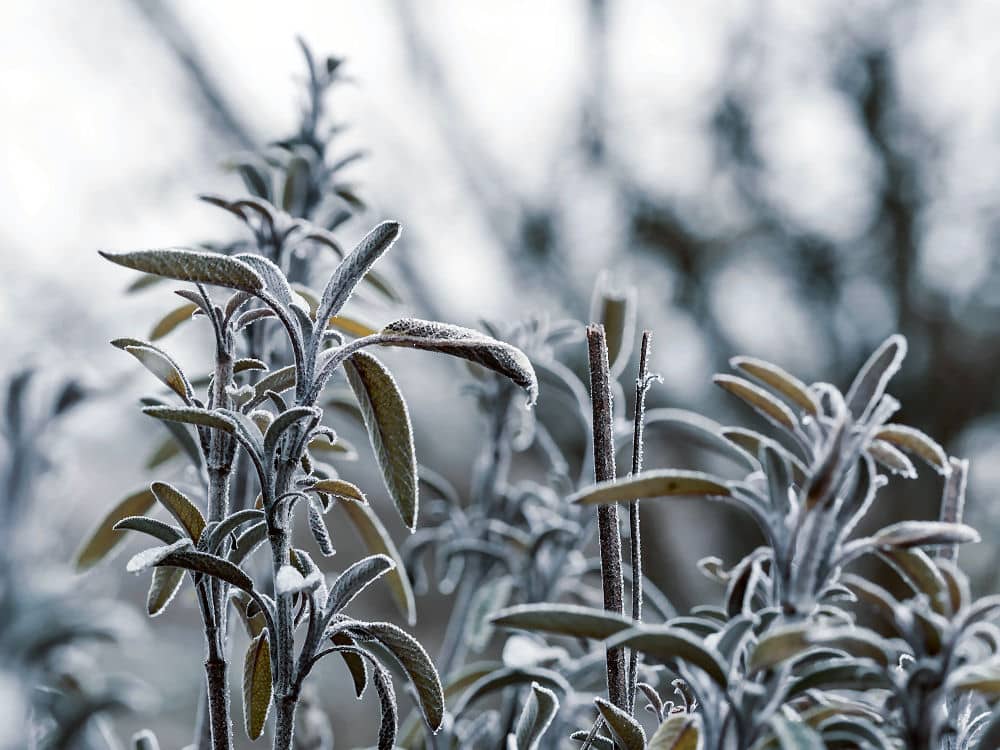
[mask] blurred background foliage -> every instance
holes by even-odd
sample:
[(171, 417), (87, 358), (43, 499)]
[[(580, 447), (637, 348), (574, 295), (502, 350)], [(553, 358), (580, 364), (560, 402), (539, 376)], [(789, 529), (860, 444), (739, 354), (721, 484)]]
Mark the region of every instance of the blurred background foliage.
[[(238, 179), (218, 167), (226, 159), (292, 130), (300, 115), (303, 69), (294, 37), (300, 33), (317, 52), (340, 55), (355, 86), (341, 87), (330, 102), (346, 151), (363, 147), (367, 155), (346, 170), (369, 209), (339, 231), (347, 246), (382, 216), (402, 220), (405, 232), (389, 271), (412, 314), (470, 324), (480, 318), (514, 321), (535, 313), (586, 319), (596, 275), (607, 268), (616, 284), (637, 286), (639, 325), (656, 331), (653, 367), (665, 380), (650, 392), (649, 405), (695, 408), (725, 423), (746, 422), (748, 415), (710, 386), (710, 376), (738, 352), (773, 360), (808, 381), (825, 379), (843, 387), (874, 346), (893, 330), (908, 336), (911, 351), (893, 390), (904, 406), (899, 420), (928, 431), (952, 454), (971, 458), (969, 513), (988, 541), (963, 555), (982, 593), (993, 589), (1000, 512), (1000, 421), (995, 374), (1000, 358), (1000, 264), (995, 251), (1000, 183), (1000, 96), (993, 80), (1000, 53), (993, 39), (1000, 7), (990, 1), (837, 3), (766, 0), (660, 3), (643, 0), (561, 0), (496, 4), (397, 1), (273, 4), (171, 2), (9, 3), (0, 13), (0, 86), (6, 101), (0, 124), (4, 251), (0, 256), (0, 329), (10, 373), (25, 362), (81, 378), (94, 395), (46, 438), (58, 460), (58, 491), (39, 495), (36, 515), (57, 501), (66, 514), (40, 534), (40, 550), (63, 560), (104, 508), (145, 479), (142, 464), (160, 435), (130, 405), (148, 384), (105, 341), (149, 327), (168, 304), (161, 292), (125, 297), (122, 278), (93, 251), (182, 244), (229, 236), (229, 225), (194, 194), (241, 191)], [(713, 592), (693, 573), (696, 558), (716, 552), (731, 561), (758, 542), (723, 508), (645, 506), (649, 574), (682, 609)], [(484, 430), (454, 368), (418, 357), (397, 363), (411, 400), (420, 458), (464, 488)], [(161, 654), (174, 654), (178, 677), (161, 684), (160, 739), (181, 744), (192, 704), (200, 665), (190, 649), (189, 611), (177, 608), (150, 628)], [(913, 516), (934, 517), (940, 480), (926, 472), (918, 483), (892, 484), (870, 522), (884, 525), (904, 505)], [(704, 464), (696, 449), (668, 436), (651, 435), (646, 467)], [(104, 592), (140, 603), (142, 582), (120, 579), (120, 561), (102, 569)], [(420, 639), (432, 644), (442, 638), (431, 598), (420, 602)], [(433, 391), (417, 385), (441, 366), (455, 385)], [(181, 358), (197, 351), (198, 331), (176, 334)], [(124, 648), (120, 665), (128, 672), (143, 656)], [(585, 372), (582, 344), (573, 366)]]

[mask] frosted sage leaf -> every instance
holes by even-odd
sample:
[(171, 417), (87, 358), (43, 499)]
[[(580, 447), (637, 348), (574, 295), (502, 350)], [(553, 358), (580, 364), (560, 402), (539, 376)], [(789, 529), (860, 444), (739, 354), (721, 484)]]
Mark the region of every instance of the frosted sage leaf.
[(332, 539), (321, 511), (317, 508), (317, 504), (313, 503), (309, 503), (308, 508), (308, 520), (310, 531), (320, 550), (323, 555), (328, 557), (334, 555), (336, 550), (333, 545)]
[(405, 570), (404, 564), (396, 546), (382, 524), (369, 506), (365, 503), (342, 496), (339, 505), (344, 511), (361, 538), (367, 549), (373, 553), (385, 555), (395, 563), (395, 567), (386, 574), (391, 593), (398, 609), (410, 625), (416, 624), (415, 601), (411, 584)]
[(401, 319), (388, 324), (382, 331), (384, 344), (438, 352), (468, 360), (507, 377), (513, 382), (528, 391), (530, 405), (536, 401), (538, 390), (537, 378), (528, 357), (517, 348), (471, 329), (439, 322), (416, 319)]
[(321, 415), (321, 411), (313, 407), (299, 407), (290, 408), (277, 416), (267, 429), (264, 436), (263, 449), (263, 455), (269, 458), (273, 457), (279, 440), (286, 431), (303, 420), (311, 419), (317, 421)]
[(395, 563), (387, 555), (377, 554), (365, 558), (353, 564), (342, 573), (331, 586), (324, 607), (324, 614), (328, 618), (344, 609), (358, 594), (379, 578), (389, 572), (395, 567)]
[(324, 479), (318, 481), (310, 487), (312, 490), (332, 495), (336, 497), (355, 501), (359, 503), (367, 505), (368, 501), (363, 492), (355, 485), (345, 480), (337, 479)]
[(731, 359), (729, 364), (735, 369), (740, 370), (780, 395), (803, 411), (813, 416), (818, 416), (820, 409), (817, 399), (804, 383), (776, 365), (753, 357), (739, 356)]
[(902, 521), (884, 528), (870, 538), (874, 546), (910, 547), (930, 545), (972, 543), (982, 541), (979, 534), (973, 527), (963, 524), (927, 521)]
[(163, 567), (154, 569), (146, 603), (147, 614), (152, 617), (160, 615), (174, 598), (182, 585), (185, 571), (179, 568)]
[(875, 438), (920, 457), (940, 474), (945, 475), (949, 474), (951, 470), (947, 455), (939, 444), (921, 431), (905, 425), (895, 424), (886, 424), (875, 433)]
[(122, 266), (158, 276), (184, 281), (214, 285), (255, 293), (264, 288), (263, 278), (246, 264), (232, 258), (219, 254), (176, 248), (122, 253), (99, 252), (104, 258)]
[(551, 724), (559, 708), (559, 701), (554, 692), (541, 686), (536, 681), (531, 684), (531, 691), (518, 719), (515, 730), (515, 742), (517, 750), (537, 750), (542, 736)]
[(218, 429), (228, 433), (234, 433), (236, 428), (233, 421), (219, 412), (201, 408), (190, 407), (148, 406), (142, 409), (144, 414), (162, 420)]
[(942, 574), (931, 558), (922, 550), (917, 547), (912, 548), (892, 547), (878, 550), (878, 555), (889, 563), (913, 589), (918, 594), (925, 594), (935, 611), (944, 612), (947, 595), (947, 585)]
[(127, 565), (128, 572), (136, 573), (153, 566), (172, 566), (211, 576), (232, 584), (238, 588), (247, 591), (252, 590), (252, 581), (244, 572), (230, 562), (216, 556), (195, 551), (191, 547), (191, 540), (185, 538), (171, 545), (147, 550), (134, 556)]
[(280, 394), (296, 385), (296, 369), (294, 365), (290, 365), (274, 371), (264, 377), (254, 385), (255, 394), (250, 404), (255, 405), (262, 402), (267, 396), (267, 391), (273, 391)]
[[(367, 668), (364, 659), (357, 653), (341, 649), (340, 654), (351, 675), (356, 697), (360, 699), (364, 694), (367, 684)], [(354, 640), (344, 632), (334, 632), (329, 638), (334, 645), (354, 647)]]
[(958, 691), (972, 691), (991, 698), (1000, 697), (1000, 665), (992, 663), (990, 664), (972, 664), (957, 669), (949, 676), (947, 685), (949, 690)]
[(703, 742), (700, 731), (700, 720), (698, 714), (689, 714), (685, 712), (671, 715), (659, 726), (650, 739), (646, 750), (702, 750)]
[(747, 668), (751, 672), (768, 669), (800, 654), (811, 646), (808, 636), (809, 629), (815, 627), (814, 623), (807, 622), (780, 626), (772, 628), (763, 634), (751, 653)]
[(870, 659), (884, 668), (888, 668), (898, 660), (897, 649), (890, 642), (869, 629), (853, 626), (815, 627), (806, 635), (810, 643), (830, 648), (837, 648), (854, 657)]
[(906, 354), (907, 346), (905, 338), (899, 335), (893, 335), (888, 338), (871, 356), (859, 372), (846, 395), (846, 405), (849, 412), (858, 420), (863, 419), (883, 395), (889, 382), (899, 369)]
[(535, 667), (503, 667), (477, 678), (458, 699), (453, 707), (453, 716), (460, 717), (476, 700), (508, 687), (525, 685), (536, 682), (550, 689), (558, 691), (564, 695), (570, 694), (572, 689), (566, 678), (553, 670)]
[(570, 738), (579, 743), (583, 743), (589, 740), (591, 744), (590, 747), (594, 750), (617, 750), (617, 746), (614, 740), (600, 733), (595, 734), (591, 737), (589, 732), (581, 730), (577, 730), (571, 734)]
[(200, 307), (197, 303), (189, 303), (178, 307), (163, 316), (155, 325), (151, 331), (149, 337), (151, 341), (155, 341), (167, 335), (184, 322), (191, 319), (193, 315)]
[(253, 269), (262, 279), (266, 288), (274, 298), (287, 308), (293, 301), (293, 295), (292, 290), (285, 276), (276, 264), (264, 256), (250, 253), (241, 253), (233, 257)]
[(490, 621), (496, 626), (582, 638), (604, 639), (630, 627), (634, 624), (632, 620), (622, 615), (594, 608), (565, 604), (524, 604), (501, 610), (491, 617)]
[(667, 626), (636, 626), (612, 636), (605, 644), (608, 649), (623, 647), (632, 648), (660, 660), (681, 660), (704, 671), (706, 675), (724, 689), (727, 684), (727, 669), (721, 656), (716, 650), (685, 631)]
[(916, 478), (917, 472), (912, 462), (900, 451), (888, 442), (876, 439), (867, 446), (867, 452), (882, 466), (888, 469), (893, 473), (905, 478)]
[(171, 544), (147, 549), (134, 555), (126, 564), (126, 571), (132, 573), (138, 573), (156, 565), (175, 552), (192, 548), (192, 543), (190, 539), (185, 537)]
[(594, 701), (605, 723), (618, 741), (625, 750), (644, 750), (646, 745), (644, 732), (641, 725), (625, 711), (604, 699), (598, 696)]
[(118, 531), (138, 531), (150, 535), (166, 544), (171, 544), (182, 538), (181, 532), (176, 528), (156, 519), (140, 516), (129, 516), (116, 523), (113, 528)]
[(205, 527), (205, 520), (202, 514), (190, 499), (171, 485), (161, 482), (155, 482), (150, 486), (156, 498), (177, 520), (186, 531), (192, 540), (196, 542), (200, 539), (201, 534)]
[(674, 429), (698, 443), (699, 447), (704, 447), (751, 470), (758, 468), (754, 457), (757, 452), (755, 448), (752, 453), (728, 438), (723, 433), (723, 427), (718, 423), (697, 413), (681, 409), (669, 408), (656, 408), (645, 411), (645, 425), (647, 429), (661, 426)]
[(361, 241), (339, 264), (324, 289), (315, 318), (320, 321), (327, 321), (341, 310), (362, 278), (382, 255), (388, 250), (399, 235), (401, 228), (397, 222), (383, 222), (370, 231)]
[(569, 497), (569, 501), (576, 504), (588, 505), (631, 502), (637, 499), (647, 499), (663, 497), (726, 497), (732, 494), (723, 480), (701, 472), (678, 470), (652, 470), (624, 479), (617, 479), (598, 483), (577, 492)]
[(394, 656), (409, 678), (417, 694), (418, 702), (426, 720), (431, 729), (436, 732), (442, 725), (445, 709), (443, 692), (437, 672), (423, 647), (410, 635), (393, 624), (385, 622), (369, 622), (361, 624), (359, 628), (362, 632), (378, 641)]
[(91, 567), (105, 557), (125, 539), (125, 533), (115, 529), (115, 525), (125, 517), (140, 516), (150, 510), (156, 504), (156, 499), (151, 490), (147, 488), (127, 496), (109, 511), (87, 538), (76, 555), (75, 560), (76, 569), (81, 571)]
[(156, 347), (136, 339), (121, 338), (111, 341), (113, 346), (127, 352), (136, 358), (149, 371), (178, 395), (187, 403), (193, 396), (193, 391), (191, 386), (176, 363), (164, 352)]
[(399, 512), (405, 525), (412, 531), (416, 525), (418, 506), (418, 483), (417, 464), (408, 409), (393, 377), (376, 358), (364, 352), (356, 352), (344, 362), (347, 378), (360, 406), (364, 421), (385, 485)]
[(261, 631), (250, 643), (245, 656), (243, 679), (243, 699), (245, 728), (249, 738), (254, 741), (261, 736), (271, 704), (272, 690), (269, 643), (266, 631)]
[(794, 721), (777, 714), (772, 716), (769, 722), (782, 750), (826, 750), (827, 746), (822, 737), (818, 732), (800, 721)]
[(728, 375), (721, 374), (713, 376), (713, 382), (745, 402), (755, 411), (773, 424), (792, 432), (796, 429), (797, 419), (786, 405), (759, 387), (741, 378)]

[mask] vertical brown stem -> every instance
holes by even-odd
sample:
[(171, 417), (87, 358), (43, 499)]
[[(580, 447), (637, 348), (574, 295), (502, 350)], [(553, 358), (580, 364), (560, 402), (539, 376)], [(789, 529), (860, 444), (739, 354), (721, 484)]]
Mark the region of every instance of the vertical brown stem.
[[(650, 382), (648, 367), (652, 335), (652, 331), (644, 330), (642, 337), (638, 372), (636, 382), (636, 393), (634, 411), (632, 475), (638, 474), (642, 470), (645, 398)], [(631, 595), (631, 616), (637, 623), (642, 621), (643, 588), (643, 575), (639, 507), (639, 500), (634, 500), (629, 506), (630, 542), (630, 562), (632, 574)], [(633, 649), (629, 654), (627, 691), (628, 697), (628, 710), (634, 717), (638, 675), (638, 653)]]
[[(593, 420), (595, 478), (598, 482), (614, 480), (616, 476), (612, 397), (606, 337), (603, 326), (591, 324), (587, 329)], [(598, 506), (598, 521), (604, 603), (605, 611), (623, 613), (624, 582), (617, 505)], [(606, 657), (609, 700), (620, 709), (628, 711), (624, 648), (607, 649)]]
[[(954, 523), (961, 523), (963, 519), (969, 461), (964, 459), (949, 458), (951, 472), (946, 481), (941, 502), (940, 521)], [(958, 555), (958, 545), (945, 545), (939, 548), (937, 556), (942, 559), (957, 561)]]

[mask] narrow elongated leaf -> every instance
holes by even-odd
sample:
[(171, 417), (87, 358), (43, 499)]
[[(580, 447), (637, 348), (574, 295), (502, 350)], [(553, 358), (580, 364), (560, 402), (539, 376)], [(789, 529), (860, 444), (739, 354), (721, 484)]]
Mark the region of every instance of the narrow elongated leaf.
[(630, 627), (635, 623), (625, 616), (594, 608), (565, 604), (524, 604), (501, 610), (491, 617), (490, 621), (496, 626), (582, 638), (605, 639)]
[(177, 365), (171, 358), (157, 348), (134, 339), (116, 339), (110, 343), (135, 357), (143, 366), (184, 400), (188, 403), (193, 395), (190, 385)]
[(308, 504), (308, 518), (310, 531), (322, 554), (327, 557), (334, 555), (336, 551), (328, 528), (321, 512), (315, 503)]
[(455, 703), (452, 713), (456, 717), (460, 717), (476, 701), (498, 691), (511, 686), (527, 685), (536, 682), (550, 689), (566, 695), (570, 693), (572, 689), (566, 678), (553, 670), (541, 668), (515, 667), (501, 667), (475, 680)]
[(784, 403), (757, 386), (739, 377), (720, 374), (713, 377), (713, 382), (742, 400), (768, 421), (791, 432), (795, 430), (797, 419), (791, 411)]
[(365, 558), (355, 563), (342, 573), (331, 586), (325, 603), (324, 614), (328, 618), (344, 609), (357, 595), (371, 584), (394, 568), (396, 564), (386, 555), (377, 554)]
[(244, 721), (247, 734), (252, 741), (258, 739), (262, 734), (271, 705), (272, 689), (269, 643), (266, 631), (261, 631), (257, 637), (251, 640), (244, 660), (243, 687)]
[(641, 725), (626, 712), (604, 699), (599, 697), (595, 699), (595, 703), (605, 723), (624, 750), (644, 750), (646, 745), (644, 732)]
[(339, 315), (331, 317), (328, 323), (328, 328), (337, 330), (356, 338), (372, 335), (378, 332), (376, 329), (351, 317)]
[(191, 539), (197, 543), (205, 527), (205, 519), (200, 511), (189, 498), (172, 486), (162, 482), (154, 482), (150, 487), (160, 504), (170, 512), (187, 532)]
[(595, 290), (598, 292), (592, 304), (590, 319), (603, 325), (606, 333), (609, 361), (611, 372), (614, 376), (620, 375), (627, 364), (634, 345), (636, 321), (636, 287), (628, 287), (623, 290), (612, 289), (606, 278), (599, 281)]
[(146, 603), (147, 613), (150, 617), (155, 617), (161, 614), (177, 594), (183, 582), (185, 570), (179, 568), (165, 567), (159, 567), (154, 569)]
[(559, 708), (559, 701), (555, 693), (534, 681), (531, 686), (531, 691), (518, 719), (515, 730), (515, 742), (517, 750), (537, 750), (542, 736), (551, 724)]
[(134, 516), (140, 516), (150, 510), (157, 501), (150, 489), (144, 489), (127, 496), (108, 512), (83, 543), (75, 558), (75, 567), (80, 571), (88, 569), (104, 558), (125, 539), (126, 533), (115, 529), (116, 524), (123, 519)]
[(225, 538), (234, 533), (242, 526), (249, 523), (256, 523), (264, 520), (264, 512), (254, 509), (244, 509), (231, 514), (212, 529), (211, 536), (211, 542), (208, 546), (209, 551), (214, 552), (221, 544)]
[(443, 722), (445, 705), (443, 692), (438, 674), (425, 650), (414, 638), (393, 624), (385, 622), (369, 622), (363, 624), (362, 629), (364, 633), (374, 638), (392, 653), (408, 676), (416, 691), (419, 705), (430, 728), (436, 732)]
[(412, 531), (416, 525), (419, 498), (417, 464), (408, 409), (392, 375), (376, 358), (364, 352), (357, 352), (344, 363), (348, 381), (359, 403), (367, 432), (387, 489), (396, 506), (405, 525)]
[(788, 625), (775, 627), (767, 631), (760, 639), (752, 651), (748, 665), (748, 671), (753, 672), (764, 669), (769, 669), (787, 660), (800, 654), (811, 646), (808, 636), (809, 628), (813, 627), (813, 623), (796, 623)]
[(250, 403), (255, 405), (264, 401), (267, 397), (267, 392), (272, 391), (279, 394), (295, 386), (296, 384), (296, 369), (294, 365), (290, 365), (283, 368), (278, 369), (264, 377), (254, 385), (254, 396)]
[(645, 424), (647, 429), (661, 426), (681, 433), (686, 440), (692, 440), (700, 447), (704, 447), (752, 471), (757, 468), (754, 457), (757, 453), (756, 446), (751, 453), (724, 435), (722, 426), (713, 420), (691, 411), (672, 408), (656, 408), (645, 411)]
[(316, 482), (310, 489), (332, 495), (339, 498), (355, 501), (359, 503), (367, 505), (368, 501), (365, 495), (356, 485), (341, 479), (324, 479)]
[[(340, 654), (351, 675), (356, 697), (360, 699), (363, 695), (367, 685), (368, 675), (364, 657), (353, 651), (341, 649)], [(338, 646), (354, 647), (354, 640), (344, 632), (335, 632), (330, 638), (331, 642)]]
[(252, 268), (261, 278), (267, 291), (283, 305), (287, 307), (293, 302), (293, 295), (290, 285), (279, 267), (269, 259), (261, 255), (246, 253), (242, 253), (232, 257)]
[(727, 684), (727, 669), (721, 656), (717, 651), (683, 630), (666, 626), (638, 626), (616, 634), (607, 640), (606, 647), (610, 649), (621, 647), (632, 648), (656, 658), (664, 660), (681, 660), (704, 671), (714, 682), (723, 687)]
[(867, 452), (881, 465), (888, 469), (894, 474), (910, 479), (918, 477), (916, 470), (909, 458), (890, 443), (877, 439), (871, 441), (867, 448)]
[(246, 591), (253, 589), (252, 580), (241, 570), (233, 564), (219, 557), (190, 549), (190, 540), (183, 539), (173, 545), (140, 553), (132, 558), (127, 565), (128, 572), (138, 572), (152, 566), (172, 566), (212, 576)]
[(176, 248), (122, 253), (99, 252), (104, 258), (119, 265), (153, 275), (184, 281), (214, 285), (255, 293), (263, 289), (264, 283), (260, 275), (244, 263), (229, 257), (213, 253)]
[(263, 452), (265, 457), (273, 457), (275, 449), (282, 435), (294, 425), (304, 420), (311, 419), (318, 419), (321, 414), (319, 409), (312, 407), (292, 407), (277, 416), (267, 429), (264, 437)]
[(930, 545), (972, 543), (982, 541), (979, 533), (973, 528), (965, 524), (925, 521), (903, 521), (881, 529), (872, 538), (874, 545), (906, 548)]
[(149, 337), (151, 341), (155, 341), (167, 335), (180, 325), (185, 322), (191, 319), (193, 315), (200, 307), (197, 303), (189, 303), (178, 307), (168, 313), (157, 322), (151, 331)]
[(848, 411), (857, 419), (862, 419), (879, 400), (884, 393), (889, 382), (899, 369), (906, 354), (907, 346), (905, 338), (899, 335), (893, 335), (888, 338), (871, 356), (859, 372), (852, 384), (845, 398)]
[(141, 532), (150, 535), (166, 544), (172, 544), (182, 538), (182, 534), (176, 528), (156, 519), (143, 516), (130, 516), (116, 523), (113, 528), (117, 530), (128, 530)]
[(684, 712), (669, 716), (656, 730), (648, 743), (647, 750), (702, 750), (703, 740), (700, 730), (700, 719), (698, 715)]
[(399, 235), (401, 228), (397, 222), (383, 222), (370, 231), (361, 241), (339, 264), (324, 289), (316, 315), (316, 320), (325, 321), (339, 313), (360, 281), (376, 262), (391, 246)]
[(579, 491), (568, 497), (569, 501), (576, 504), (589, 505), (613, 503), (628, 503), (638, 499), (650, 499), (664, 497), (708, 497), (729, 496), (731, 493), (723, 480), (701, 472), (678, 470), (653, 470), (644, 472), (628, 478), (601, 482)]
[(875, 439), (883, 441), (919, 457), (923, 460), (940, 474), (945, 475), (949, 474), (951, 470), (947, 455), (943, 449), (938, 443), (921, 431), (909, 426), (898, 424), (886, 424), (875, 433)]
[(506, 377), (529, 392), (529, 403), (533, 404), (537, 398), (538, 388), (537, 378), (530, 361), (525, 354), (515, 347), (471, 329), (437, 322), (417, 319), (401, 319), (388, 324), (382, 331), (386, 338), (385, 343), (392, 346), (398, 346), (438, 352), (468, 360)]
[(386, 574), (391, 593), (398, 609), (410, 625), (416, 624), (415, 601), (411, 584), (405, 570), (404, 564), (396, 546), (380, 521), (368, 505), (343, 496), (339, 506), (343, 509), (368, 550), (373, 553), (384, 555), (395, 563), (395, 567)]
[(756, 358), (744, 356), (740, 356), (730, 359), (730, 366), (743, 372), (772, 390), (803, 411), (815, 417), (820, 413), (818, 401), (806, 384), (776, 365)]
[(189, 407), (147, 406), (142, 409), (144, 414), (161, 420), (208, 427), (221, 430), (228, 433), (234, 433), (235, 425), (230, 419), (216, 411), (201, 408)]

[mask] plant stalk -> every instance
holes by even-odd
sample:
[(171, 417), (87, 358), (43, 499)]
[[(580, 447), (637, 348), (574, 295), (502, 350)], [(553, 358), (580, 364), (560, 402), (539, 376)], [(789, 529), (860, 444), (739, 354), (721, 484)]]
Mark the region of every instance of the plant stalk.
[[(643, 437), (645, 406), (645, 398), (652, 381), (648, 371), (652, 332), (645, 329), (642, 335), (634, 411), (633, 448), (631, 474), (636, 475), (641, 471), (643, 460)], [(632, 574), (631, 593), (631, 617), (636, 622), (642, 622), (643, 586), (643, 578), (639, 504), (638, 498), (629, 504), (630, 546), (630, 562)], [(628, 669), (628, 711), (634, 718), (638, 678), (638, 652), (634, 649), (629, 652)]]
[[(603, 326), (592, 323), (587, 329), (593, 424), (595, 478), (597, 482), (615, 480), (615, 453), (612, 396), (606, 336)], [(605, 611), (623, 614), (624, 582), (622, 568), (621, 544), (617, 505), (601, 505), (597, 509), (604, 604)], [(620, 647), (606, 650), (607, 677), (609, 700), (622, 711), (628, 711), (624, 649)]]

